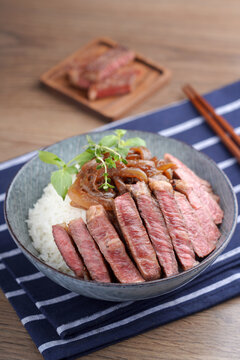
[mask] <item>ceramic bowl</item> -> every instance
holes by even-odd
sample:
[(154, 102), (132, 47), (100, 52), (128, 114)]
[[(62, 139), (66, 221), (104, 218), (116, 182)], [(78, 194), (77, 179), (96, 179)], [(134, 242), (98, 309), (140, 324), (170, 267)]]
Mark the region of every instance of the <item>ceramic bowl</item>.
[[(160, 158), (167, 152), (171, 153), (181, 160), (201, 177), (209, 181), (212, 185), (214, 192), (221, 197), (220, 205), (224, 211), (224, 218), (220, 228), (222, 234), (214, 251), (196, 266), (175, 276), (138, 284), (99, 283), (91, 281), (84, 281), (63, 273), (48, 265), (39, 258), (38, 251), (33, 247), (26, 223), (28, 211), (41, 196), (44, 187), (49, 183), (52, 166), (42, 162), (36, 156), (22, 167), (13, 180), (6, 195), (5, 206), (5, 217), (10, 232), (17, 245), (31, 262), (43, 273), (53, 281), (74, 292), (85, 296), (112, 301), (140, 300), (155, 297), (177, 289), (195, 278), (211, 264), (224, 249), (230, 240), (236, 226), (237, 212), (237, 201), (230, 182), (226, 176), (211, 159), (182, 142), (155, 134), (137, 131), (128, 131), (127, 137), (140, 136), (146, 140), (147, 145), (154, 155)], [(50, 146), (46, 150), (53, 152), (67, 161), (82, 151), (82, 147), (87, 143), (85, 134), (69, 138)], [(92, 138), (97, 141), (103, 136), (112, 132), (108, 131), (99, 133), (91, 133)]]

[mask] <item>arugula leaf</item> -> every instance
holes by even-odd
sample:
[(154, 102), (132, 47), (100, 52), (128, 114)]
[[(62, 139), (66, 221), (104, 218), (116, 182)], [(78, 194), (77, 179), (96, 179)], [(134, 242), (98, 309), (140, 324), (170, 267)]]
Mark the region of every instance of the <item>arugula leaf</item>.
[(87, 150), (82, 153), (78, 155), (74, 158), (67, 164), (69, 164), (73, 162), (77, 163), (81, 167), (86, 163), (91, 160), (95, 157), (95, 154)]
[(117, 151), (123, 159), (124, 158), (127, 156), (127, 155), (129, 151), (129, 148), (125, 147), (119, 147), (118, 146)]
[(127, 139), (124, 143), (124, 146), (131, 147), (133, 147), (146, 146), (146, 142), (142, 139), (138, 137), (134, 137), (136, 138), (131, 138)]
[(86, 138), (89, 144), (91, 145), (95, 145), (94, 141), (92, 139), (89, 135), (86, 135)]
[(65, 170), (67, 169), (59, 169), (61, 170), (54, 171), (51, 176), (51, 182), (53, 186), (57, 192), (63, 199), (64, 200), (68, 191), (69, 188), (72, 184), (72, 176)]
[(73, 166), (71, 166), (64, 168), (65, 171), (72, 175), (75, 174), (77, 174), (79, 171), (75, 166), (74, 164)]
[(45, 151), (38, 151), (39, 157), (40, 160), (46, 163), (56, 165), (59, 167), (64, 166), (65, 164), (65, 162), (58, 157), (58, 156), (53, 153)]
[(118, 143), (118, 137), (114, 135), (108, 135), (106, 136), (105, 136), (100, 140), (99, 145), (110, 147), (116, 146)]
[(119, 138), (123, 137), (126, 133), (127, 131), (123, 129), (118, 129), (114, 131), (114, 132), (118, 137)]

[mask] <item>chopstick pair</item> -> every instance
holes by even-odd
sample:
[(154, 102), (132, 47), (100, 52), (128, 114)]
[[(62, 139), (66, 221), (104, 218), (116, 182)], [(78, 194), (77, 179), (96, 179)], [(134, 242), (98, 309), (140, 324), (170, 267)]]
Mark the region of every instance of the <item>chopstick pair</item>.
[(212, 106), (201, 96), (194, 90), (192, 86), (187, 84), (183, 87), (183, 91), (195, 107), (199, 112), (205, 119), (208, 124), (221, 139), (222, 141), (228, 149), (234, 156), (237, 160), (240, 165), (240, 138), (234, 131), (231, 125), (221, 116), (217, 114)]

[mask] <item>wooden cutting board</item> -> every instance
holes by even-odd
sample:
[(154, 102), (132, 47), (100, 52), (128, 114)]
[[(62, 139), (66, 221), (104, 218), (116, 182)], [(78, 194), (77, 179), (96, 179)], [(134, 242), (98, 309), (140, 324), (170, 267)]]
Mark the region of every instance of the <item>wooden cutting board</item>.
[(99, 55), (111, 48), (121, 45), (110, 39), (106, 38), (98, 38), (81, 48), (77, 51), (43, 74), (40, 79), (43, 84), (75, 100), (83, 107), (88, 109), (110, 121), (116, 120), (123, 116), (127, 111), (152, 93), (156, 91), (167, 83), (171, 76), (171, 71), (159, 64), (137, 53), (132, 65), (138, 69), (140, 73), (137, 80), (137, 84), (135, 88), (132, 92), (125, 95), (115, 96), (99, 99), (92, 101), (88, 100), (85, 91), (74, 87), (70, 84), (67, 75), (68, 69), (70, 68), (71, 64), (80, 60), (83, 61), (94, 56)]

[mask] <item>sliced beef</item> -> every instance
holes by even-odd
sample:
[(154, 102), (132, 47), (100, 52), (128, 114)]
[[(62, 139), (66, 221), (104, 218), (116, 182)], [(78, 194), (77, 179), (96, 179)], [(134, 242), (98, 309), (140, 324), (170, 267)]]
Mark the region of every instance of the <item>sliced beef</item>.
[(71, 221), (68, 225), (68, 230), (78, 249), (90, 274), (92, 279), (101, 282), (111, 282), (109, 272), (102, 256), (95, 242), (89, 232), (82, 218), (78, 218)]
[(202, 258), (208, 255), (214, 249), (208, 242), (208, 240), (198, 219), (194, 210), (188, 201), (185, 195), (175, 191), (174, 193), (175, 199), (182, 214), (187, 230), (195, 252), (198, 256), (198, 257)]
[(90, 233), (98, 245), (103, 255), (106, 260), (110, 265), (117, 279), (122, 283), (134, 283), (143, 282), (144, 280), (140, 274), (127, 254), (125, 247), (123, 243), (120, 239), (115, 229), (109, 220), (105, 211), (102, 205), (96, 205), (89, 208), (87, 212), (87, 226)]
[(64, 260), (71, 270), (75, 273), (77, 277), (82, 278), (84, 278), (86, 273), (83, 262), (76, 250), (69, 235), (66, 230), (64, 224), (57, 224), (52, 226), (52, 231), (55, 242)]
[(152, 197), (148, 187), (144, 182), (138, 182), (132, 185), (126, 185), (132, 194), (136, 201), (141, 216), (144, 221), (146, 227), (161, 266), (164, 272), (167, 277), (174, 275), (178, 273), (178, 266), (174, 252), (172, 242), (167, 229), (160, 209), (156, 202), (156, 200)]
[(111, 96), (121, 95), (126, 94), (130, 92), (134, 89), (136, 83), (136, 79), (138, 72), (134, 68), (130, 69), (123, 69), (119, 71), (111, 76), (100, 82), (90, 85), (88, 91), (88, 97), (90, 100), (94, 100)]
[(176, 164), (178, 168), (174, 170), (175, 173), (179, 179), (183, 180), (192, 187), (198, 196), (208, 209), (209, 212), (213, 219), (216, 224), (221, 224), (223, 217), (223, 212), (218, 203), (216, 196), (212, 192), (210, 184), (207, 181), (200, 178), (190, 169), (185, 165), (177, 158), (170, 154), (165, 154), (165, 160), (170, 161)]
[(87, 89), (90, 87), (91, 83), (90, 81), (86, 79), (82, 76), (84, 69), (81, 67), (72, 67), (68, 72), (68, 76), (69, 80), (72, 85), (81, 89)]
[(164, 159), (173, 163), (179, 168), (184, 169), (184, 171), (196, 181), (204, 186), (208, 191), (209, 193), (212, 189), (210, 183), (204, 179), (201, 178), (189, 168), (179, 160), (179, 159), (168, 153), (167, 152), (164, 156)]
[(129, 193), (126, 193), (120, 196), (119, 196), (114, 199), (114, 210), (120, 227), (123, 235), (133, 258), (138, 267), (138, 268), (142, 275), (145, 280), (154, 280), (160, 278), (160, 267), (157, 260), (155, 252), (143, 224), (133, 199)]
[(100, 56), (95, 60), (89, 63), (86, 67), (84, 73), (84, 78), (92, 82), (98, 82), (110, 76), (114, 73), (121, 67), (128, 64), (129, 62), (133, 60), (135, 56), (134, 52), (123, 47), (119, 46), (107, 51)]
[(174, 193), (171, 184), (168, 182), (149, 178), (149, 184), (151, 189), (154, 193), (156, 197), (162, 212), (170, 235), (172, 239), (173, 245), (178, 258), (182, 265), (184, 270), (190, 269), (197, 263), (191, 242), (181, 213), (174, 197)]
[(183, 181), (179, 180), (174, 180), (175, 188), (179, 191), (187, 196), (188, 200), (195, 211), (195, 215), (199, 222), (202, 226), (202, 230), (204, 235), (208, 242), (211, 252), (216, 246), (217, 241), (221, 234), (218, 228), (214, 222), (205, 204), (200, 201), (200, 199), (192, 187), (187, 184)]
[(77, 87), (83, 89), (88, 89), (91, 84), (91, 82), (87, 79), (83, 77), (83, 74), (87, 65), (92, 62), (96, 60), (98, 57), (97, 55), (91, 55), (86, 58), (82, 59), (76, 59), (71, 63), (69, 68), (67, 72), (67, 75), (70, 82), (74, 87)]

